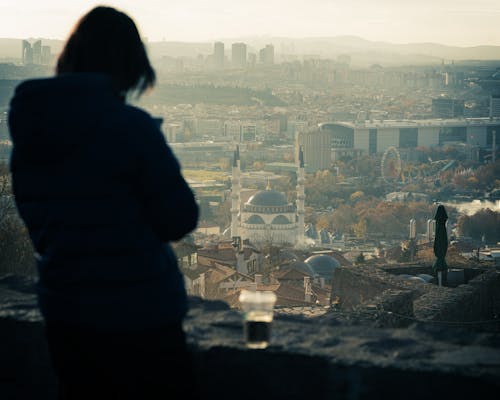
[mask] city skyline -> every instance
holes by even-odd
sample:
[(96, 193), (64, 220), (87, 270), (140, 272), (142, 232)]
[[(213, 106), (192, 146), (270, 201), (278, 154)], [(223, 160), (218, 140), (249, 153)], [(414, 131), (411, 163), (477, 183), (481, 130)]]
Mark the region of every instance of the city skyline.
[(235, 2), (227, 0), (214, 0), (209, 3), (201, 0), (165, 3), (158, 0), (145, 0), (139, 3), (129, 0), (108, 1), (104, 3), (84, 0), (68, 2), (63, 0), (48, 0), (41, 3), (34, 0), (15, 1), (5, 0), (2, 9), (2, 22), (0, 26), (0, 38), (18, 38), (39, 37), (64, 40), (79, 17), (96, 5), (103, 4), (115, 7), (129, 14), (137, 23), (141, 34), (150, 41), (162, 41), (207, 42), (230, 38), (235, 39), (252, 36), (268, 36), (297, 38), (314, 37), (357, 36), (373, 41), (382, 41), (392, 43), (417, 43), (432, 42), (452, 46), (466, 47), (484, 45), (500, 45), (500, 28), (497, 23), (500, 13), (500, 3), (493, 0), (480, 0), (473, 2), (458, 0), (443, 0), (439, 1), (423, 0), (418, 3), (398, 0), (382, 0), (375, 2), (368, 0), (339, 1), (333, 0), (312, 0), (306, 3), (296, 0), (291, 0), (286, 5), (276, 0)]

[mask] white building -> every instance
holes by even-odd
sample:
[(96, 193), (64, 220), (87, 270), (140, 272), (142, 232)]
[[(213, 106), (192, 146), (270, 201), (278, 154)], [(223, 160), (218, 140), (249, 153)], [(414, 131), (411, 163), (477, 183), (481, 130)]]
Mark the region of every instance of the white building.
[(344, 122), (327, 122), (319, 124), (320, 130), (330, 133), (332, 148), (352, 148), (362, 150), (370, 154), (381, 153), (391, 146), (401, 149), (409, 149), (419, 147), (432, 147), (450, 144), (462, 144), (484, 148), (491, 147), (493, 132), (500, 132), (500, 118), (461, 118), (457, 119), (402, 120), (392, 120)]
[(299, 158), (297, 186), (297, 199), (296, 204), (288, 202), (286, 196), (282, 193), (272, 189), (269, 184), (265, 190), (259, 191), (249, 198), (246, 203), (241, 204), (241, 176), (239, 148), (238, 146), (234, 154), (232, 175), (231, 204), (231, 237), (241, 240), (249, 239), (251, 243), (259, 244), (286, 245), (301, 245), (305, 242), (304, 235), (304, 207), (305, 199), (304, 188), (305, 178), (303, 153), (301, 149)]

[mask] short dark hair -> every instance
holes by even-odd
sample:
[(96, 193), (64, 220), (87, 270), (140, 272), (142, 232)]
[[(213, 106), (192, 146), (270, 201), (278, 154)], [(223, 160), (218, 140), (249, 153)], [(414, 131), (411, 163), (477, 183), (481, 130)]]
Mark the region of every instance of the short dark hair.
[(126, 14), (111, 7), (97, 6), (91, 10), (79, 20), (67, 41), (58, 59), (56, 69), (57, 76), (64, 73), (87, 72), (97, 72), (110, 74), (112, 78), (115, 88), (120, 95), (125, 96), (130, 92), (136, 92), (139, 97), (144, 91), (154, 86), (156, 79), (156, 74), (149, 60), (144, 46), (134, 21)]

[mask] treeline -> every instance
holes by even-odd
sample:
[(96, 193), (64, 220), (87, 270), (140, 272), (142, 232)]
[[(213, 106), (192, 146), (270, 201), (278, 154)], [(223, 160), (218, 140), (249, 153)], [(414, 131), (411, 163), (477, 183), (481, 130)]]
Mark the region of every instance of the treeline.
[(18, 214), (14, 202), (7, 166), (4, 162), (0, 166), (0, 275), (11, 273), (23, 275), (35, 275), (35, 270), (34, 251), (26, 228)]
[(159, 84), (151, 93), (149, 96), (144, 96), (141, 101), (145, 103), (186, 104), (196, 104), (201, 103), (227, 105), (240, 105), (244, 106), (260, 104), (267, 106), (283, 106), (287, 104), (272, 94), (271, 90), (256, 90), (248, 88), (239, 87), (217, 86), (209, 84), (200, 85), (194, 84)]
[(458, 218), (458, 229), (461, 235), (470, 237), (478, 242), (483, 240), (487, 243), (496, 243), (500, 242), (500, 213), (489, 209), (483, 209), (471, 216), (463, 215)]
[[(408, 237), (410, 220), (415, 218), (417, 233), (422, 234), (426, 232), (426, 221), (434, 217), (436, 209), (435, 205), (422, 202), (393, 203), (379, 200), (375, 198), (366, 198), (362, 192), (355, 192), (352, 196), (352, 202), (348, 204), (343, 204), (331, 212), (317, 216), (309, 215), (310, 222), (314, 223), (318, 229), (325, 229), (336, 233), (353, 235), (361, 239), (370, 236), (384, 238), (395, 238)], [(448, 210), (448, 215), (453, 219), (456, 215), (455, 210)]]

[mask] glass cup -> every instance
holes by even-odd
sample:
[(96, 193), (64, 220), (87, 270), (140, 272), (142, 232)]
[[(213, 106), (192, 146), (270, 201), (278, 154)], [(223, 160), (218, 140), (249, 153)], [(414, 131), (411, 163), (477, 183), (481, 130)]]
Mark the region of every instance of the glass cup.
[(254, 291), (243, 289), (240, 294), (239, 299), (243, 313), (243, 330), (245, 343), (248, 348), (257, 349), (264, 349), (269, 345), (271, 337), (271, 327), (273, 319), (273, 313), (276, 300), (276, 294), (271, 291)]

